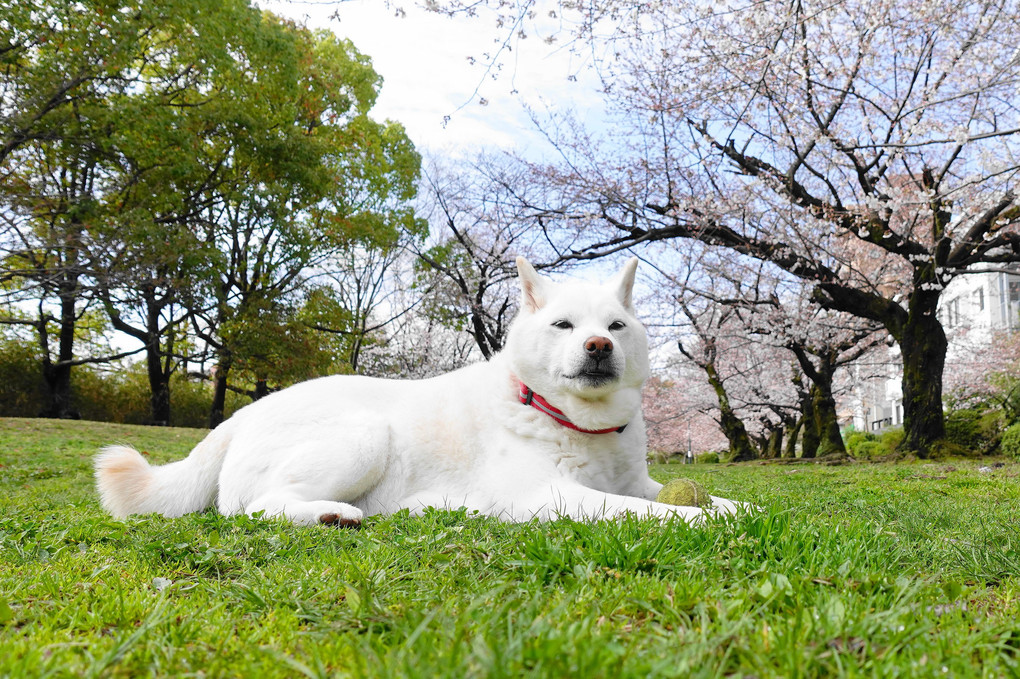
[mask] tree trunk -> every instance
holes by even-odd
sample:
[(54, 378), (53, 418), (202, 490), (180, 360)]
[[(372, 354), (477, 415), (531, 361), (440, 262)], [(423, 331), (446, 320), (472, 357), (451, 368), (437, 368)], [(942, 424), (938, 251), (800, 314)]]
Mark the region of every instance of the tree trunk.
[(44, 318), (39, 328), (39, 340), (43, 356), (42, 374), (46, 387), (47, 403), (41, 415), (43, 417), (69, 419), (79, 419), (80, 415), (73, 407), (73, 399), (71, 387), (71, 361), (73, 361), (74, 337), (77, 319), (76, 304), (79, 292), (78, 277), (76, 273), (64, 271), (56, 290), (60, 301), (60, 308), (57, 355), (55, 362), (50, 359), (48, 334)]
[[(833, 395), (833, 381), (838, 362), (839, 350), (812, 351), (802, 345), (789, 345), (796, 357), (803, 373), (810, 381), (810, 388), (804, 393), (803, 381), (799, 376), (794, 379), (794, 383), (798, 388), (798, 393), (804, 418), (805, 451), (810, 450), (810, 455), (805, 453), (805, 458), (838, 453), (846, 454), (846, 450), (839, 427), (835, 399)], [(809, 351), (814, 357), (814, 361), (809, 355)]]
[(899, 304), (875, 295), (870, 295), (823, 284), (816, 288), (812, 298), (824, 307), (847, 312), (882, 323), (896, 341), (900, 349), (903, 366), (902, 382), (905, 436), (900, 450), (912, 452), (922, 458), (927, 458), (932, 444), (944, 437), (945, 431), (942, 397), (942, 382), (948, 342), (936, 312), (943, 284), (937, 279), (934, 263), (928, 262), (914, 269), (913, 287), (905, 312)]
[(799, 435), (804, 423), (804, 418), (800, 416), (789, 428), (786, 435), (786, 443), (783, 455), (784, 458), (792, 459), (797, 457), (796, 452), (796, 447)]
[(171, 417), (171, 405), (169, 375), (163, 368), (159, 348), (150, 346), (146, 351), (147, 373), (150, 390), (150, 424), (157, 426), (169, 426)]
[(783, 447), (784, 427), (780, 424), (770, 432), (764, 449), (762, 457), (766, 459), (776, 459), (781, 457)]
[(713, 364), (707, 363), (704, 367), (711, 385), (716, 393), (720, 410), (720, 426), (729, 443), (730, 457), (729, 461), (738, 462), (754, 460), (757, 456), (744, 424), (731, 408), (725, 388)]
[(44, 359), (42, 370), (43, 376), (46, 387), (46, 404), (39, 417), (49, 418), (72, 419), (79, 419), (80, 415), (73, 407), (72, 403), (71, 380), (71, 366), (59, 363), (55, 364), (48, 359)]
[(835, 400), (832, 394), (830, 381), (825, 389), (816, 384), (812, 390), (812, 406), (814, 418), (814, 424), (819, 442), (817, 453), (820, 456), (838, 453), (846, 454), (846, 450), (839, 427)]
[(945, 430), (942, 397), (942, 380), (948, 343), (943, 329), (935, 314), (937, 299), (925, 309), (912, 304), (908, 321), (904, 327), (900, 345), (903, 362), (903, 377), (902, 382), (905, 436), (900, 449), (912, 452), (922, 458), (928, 458), (930, 445), (945, 436)]
[(169, 338), (166, 353), (166, 365), (164, 366), (164, 352), (161, 351), (159, 326), (160, 318), (159, 308), (150, 302), (147, 306), (146, 329), (147, 336), (146, 349), (146, 358), (148, 379), (150, 388), (150, 406), (151, 424), (158, 426), (170, 426), (171, 412), (170, 386), (172, 343)]
[(225, 402), (228, 384), (228, 378), (231, 365), (231, 358), (228, 352), (223, 352), (217, 365), (214, 381), (214, 390), (209, 419), (209, 428), (213, 429), (223, 422), (225, 413)]
[(801, 402), (803, 418), (801, 449), (801, 457), (805, 459), (813, 459), (817, 457), (820, 441), (818, 434), (817, 421), (814, 409), (814, 400), (810, 395)]
[(494, 348), (490, 346), (484, 324), (484, 320), (475, 307), (470, 314), (471, 328), (470, 333), (473, 337), (483, 356), (486, 361), (490, 360), (495, 353)]
[(258, 379), (255, 384), (255, 388), (253, 394), (253, 400), (258, 400), (266, 396), (270, 393), (266, 379)]

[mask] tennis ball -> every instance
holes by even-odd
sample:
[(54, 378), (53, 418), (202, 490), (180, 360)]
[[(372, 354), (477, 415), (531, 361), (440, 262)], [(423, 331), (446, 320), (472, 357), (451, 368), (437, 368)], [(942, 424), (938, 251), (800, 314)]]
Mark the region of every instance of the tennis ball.
[(659, 492), (655, 501), (660, 503), (678, 506), (686, 506), (708, 508), (712, 506), (712, 501), (710, 495), (703, 486), (689, 479), (678, 478), (668, 481)]

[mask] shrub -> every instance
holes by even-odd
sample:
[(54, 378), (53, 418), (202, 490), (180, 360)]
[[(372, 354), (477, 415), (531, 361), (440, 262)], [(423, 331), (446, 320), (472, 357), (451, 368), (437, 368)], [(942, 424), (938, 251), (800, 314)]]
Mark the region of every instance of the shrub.
[(905, 437), (905, 433), (902, 427), (893, 427), (883, 430), (879, 435), (878, 440), (885, 452), (883, 454), (887, 455), (892, 454), (898, 449)]
[(16, 341), (1, 341), (0, 346), (0, 417), (36, 417), (44, 408), (46, 401), (46, 395), (39, 358), (35, 349), (29, 344)]
[(683, 460), (681, 454), (675, 454), (665, 451), (648, 449), (646, 456), (647, 462), (658, 464), (667, 464)]
[(942, 439), (932, 443), (928, 450), (928, 454), (930, 458), (936, 460), (948, 458), (969, 457), (975, 456), (975, 449), (966, 447), (946, 439)]
[(132, 424), (145, 424), (149, 422), (149, 389), (144, 364), (136, 363), (116, 371), (103, 372), (81, 371), (73, 373), (72, 378), (73, 386), (81, 414), (84, 419)]
[[(115, 372), (77, 371), (72, 375), (74, 392), (83, 419), (133, 424), (146, 424), (150, 422), (150, 392), (144, 363), (138, 362)], [(212, 399), (212, 385), (208, 382), (189, 378), (181, 373), (171, 376), (171, 426), (203, 428), (207, 426)], [(250, 398), (228, 391), (224, 416), (228, 417), (234, 412), (250, 402)]]
[[(171, 388), (172, 414), (173, 426), (207, 428), (213, 395), (213, 383), (180, 375), (172, 378)], [(251, 402), (251, 398), (228, 390), (226, 395), (224, 417), (229, 418), (235, 411)]]
[(869, 432), (853, 431), (846, 434), (844, 438), (847, 449), (851, 456), (861, 459), (879, 459), (894, 454), (900, 445), (905, 435), (903, 429), (899, 427), (885, 429), (877, 435)]
[[(71, 372), (72, 403), (83, 419), (131, 424), (146, 424), (150, 422), (150, 394), (145, 365), (140, 361), (132, 364), (86, 365), (75, 366)], [(0, 417), (37, 417), (44, 409), (47, 399), (38, 350), (30, 343), (0, 336)], [(212, 399), (212, 383), (189, 378), (179, 373), (171, 377), (171, 400), (172, 426), (207, 427)], [(252, 401), (246, 396), (228, 391), (225, 410), (226, 417)]]
[(852, 454), (854, 458), (870, 460), (881, 457), (885, 455), (885, 449), (877, 439), (863, 440), (858, 446), (856, 452)]
[(1020, 458), (1020, 421), (1009, 426), (1002, 435), (1000, 444), (1001, 452), (1005, 455), (1016, 458)]
[(708, 463), (715, 464), (720, 462), (720, 456), (718, 452), (705, 452), (697, 456), (696, 461), (698, 463)]
[(975, 409), (961, 409), (949, 411), (945, 416), (945, 441), (967, 448), (976, 449), (981, 447), (981, 433), (979, 424), (982, 413)]
[(849, 453), (855, 457), (870, 457), (864, 451), (865, 447), (869, 449), (873, 448), (872, 444), (877, 440), (876, 436), (868, 432), (863, 431), (851, 430), (843, 435), (845, 445)]
[(948, 412), (946, 416), (946, 441), (963, 449), (963, 454), (977, 455), (993, 453), (998, 449), (1002, 435), (1003, 423), (1003, 414), (1001, 410), (973, 409), (960, 409)]

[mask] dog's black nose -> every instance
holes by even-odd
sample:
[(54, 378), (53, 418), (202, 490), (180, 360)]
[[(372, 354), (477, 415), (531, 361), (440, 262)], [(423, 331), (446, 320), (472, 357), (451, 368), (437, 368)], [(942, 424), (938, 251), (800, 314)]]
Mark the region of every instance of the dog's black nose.
[(585, 343), (585, 349), (590, 356), (597, 358), (601, 358), (612, 353), (613, 349), (612, 341), (608, 338), (599, 336), (594, 336), (587, 339)]

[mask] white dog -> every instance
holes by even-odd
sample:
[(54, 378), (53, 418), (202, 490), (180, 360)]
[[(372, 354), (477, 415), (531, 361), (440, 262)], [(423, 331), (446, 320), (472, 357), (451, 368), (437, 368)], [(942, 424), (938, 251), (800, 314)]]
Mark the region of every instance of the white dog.
[[(364, 516), (410, 509), (463, 507), (507, 520), (595, 519), (628, 513), (695, 520), (704, 515), (702, 509), (653, 502), (661, 486), (647, 474), (645, 429), (641, 412), (641, 388), (649, 372), (646, 331), (633, 313), (632, 292), (637, 261), (633, 258), (610, 284), (554, 283), (540, 276), (526, 260), (517, 258), (522, 292), (521, 309), (510, 330), (505, 349), (491, 360), (428, 380), (402, 381), (335, 375), (298, 384), (247, 406), (209, 434), (184, 460), (153, 468), (133, 448), (107, 446), (96, 459), (96, 476), (103, 507), (116, 517), (155, 512), (171, 518), (216, 505), (221, 513), (281, 515), (298, 524), (359, 525)], [(734, 512), (738, 504), (714, 497), (714, 511)]]

